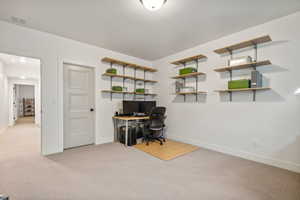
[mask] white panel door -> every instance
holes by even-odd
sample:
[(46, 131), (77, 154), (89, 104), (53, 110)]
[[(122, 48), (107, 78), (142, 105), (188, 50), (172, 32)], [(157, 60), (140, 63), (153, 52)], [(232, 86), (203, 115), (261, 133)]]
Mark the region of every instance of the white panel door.
[(64, 149), (69, 148), (92, 144), (95, 143), (94, 122), (94, 70), (91, 68), (68, 64), (64, 64)]

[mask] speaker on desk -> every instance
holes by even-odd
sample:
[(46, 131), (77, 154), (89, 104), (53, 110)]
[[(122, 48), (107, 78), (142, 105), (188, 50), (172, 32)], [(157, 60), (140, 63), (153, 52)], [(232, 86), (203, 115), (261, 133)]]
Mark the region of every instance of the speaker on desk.
[[(128, 146), (132, 146), (137, 144), (137, 138), (136, 129), (133, 127), (129, 126), (128, 129), (128, 140), (127, 142)], [(119, 128), (118, 135), (119, 141), (123, 144), (125, 144), (126, 126), (122, 126)]]

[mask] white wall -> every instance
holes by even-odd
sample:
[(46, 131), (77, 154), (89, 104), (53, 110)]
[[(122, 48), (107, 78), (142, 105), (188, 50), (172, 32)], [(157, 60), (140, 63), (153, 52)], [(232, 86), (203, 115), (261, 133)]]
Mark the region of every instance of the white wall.
[(17, 63), (15, 64), (7, 64), (5, 65), (6, 71), (7, 76), (17, 78), (15, 77), (20, 77), (24, 76), (25, 78), (38, 80), (39, 78), (40, 80), (40, 66), (36, 64), (26, 63), (21, 63), (23, 64)]
[(17, 85), (19, 88), (19, 98), (23, 99), (24, 98), (34, 98), (35, 94), (34, 96), (34, 86), (32, 85)]
[(96, 143), (98, 144), (113, 141), (113, 131), (112, 116), (115, 110), (117, 101), (118, 103), (122, 99), (116, 99), (112, 101), (105, 95), (101, 95), (100, 89), (108, 89), (110, 82), (100, 76), (108, 66), (100, 61), (104, 56), (112, 57), (139, 64), (151, 66), (150, 62), (118, 53), (93, 46), (60, 37), (21, 27), (4, 22), (0, 22), (0, 52), (41, 59), (41, 82), (42, 104), (42, 153), (45, 155), (63, 151), (63, 98), (62, 83), (63, 62), (66, 62), (94, 67), (95, 69), (96, 87), (95, 91), (96, 95)]
[(8, 97), (7, 90), (8, 86), (6, 73), (5, 70), (4, 64), (0, 61), (0, 133), (7, 127), (8, 123), (8, 117), (7, 119), (8, 113), (8, 106), (7, 95)]
[[(168, 127), (167, 134), (171, 138), (201, 146), (207, 148), (243, 157), (249, 159), (300, 172), (300, 97), (294, 95), (294, 91), (300, 87), (300, 72), (299, 61), (300, 39), (300, 11), (298, 13), (227, 36), (159, 60), (154, 62), (154, 66), (159, 68), (158, 78), (159, 82), (161, 103), (167, 106), (167, 123)], [(257, 93), (257, 102), (252, 102), (252, 93), (233, 93), (233, 102), (228, 102), (228, 95), (221, 96), (214, 90), (227, 88), (228, 73), (221, 74), (213, 71), (214, 68), (225, 66), (228, 57), (222, 57), (212, 51), (216, 49), (239, 42), (261, 36), (270, 34), (273, 40), (271, 44), (260, 45), (258, 52), (258, 60), (270, 59), (274, 65), (259, 68), (266, 78), (265, 86), (271, 86), (272, 90)], [(208, 92), (206, 97), (200, 96), (200, 102), (196, 103), (192, 102), (195, 97), (190, 97), (187, 103), (182, 102), (182, 98), (170, 94), (174, 92), (174, 81), (167, 77), (175, 75), (175, 68), (168, 63), (172, 61), (197, 54), (205, 54), (209, 59), (205, 62), (200, 64), (200, 71), (207, 73), (205, 80), (199, 81), (199, 88)], [(249, 70), (234, 71), (234, 78), (249, 77)], [(253, 56), (253, 50), (240, 52), (239, 55), (248, 55)]]

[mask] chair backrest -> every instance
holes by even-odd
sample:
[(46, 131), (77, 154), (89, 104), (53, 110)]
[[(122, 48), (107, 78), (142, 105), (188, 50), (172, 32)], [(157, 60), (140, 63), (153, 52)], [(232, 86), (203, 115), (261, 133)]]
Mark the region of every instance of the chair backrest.
[(165, 125), (164, 126), (164, 121), (166, 117), (165, 116), (166, 108), (164, 107), (153, 107), (150, 113), (150, 129), (159, 129), (164, 127)]

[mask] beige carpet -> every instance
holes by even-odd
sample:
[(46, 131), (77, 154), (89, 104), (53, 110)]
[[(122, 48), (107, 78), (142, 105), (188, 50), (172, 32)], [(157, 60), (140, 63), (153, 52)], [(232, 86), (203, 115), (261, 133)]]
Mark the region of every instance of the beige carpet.
[(170, 160), (174, 159), (178, 157), (194, 151), (198, 149), (199, 149), (199, 147), (192, 145), (170, 140), (166, 140), (166, 142), (162, 145), (161, 146), (159, 142), (151, 142), (147, 147), (146, 143), (143, 143), (135, 145), (134, 147), (153, 156), (158, 158), (162, 160)]
[(34, 123), (34, 117), (21, 117), (17, 119), (16, 124), (21, 124), (30, 123)]
[(167, 162), (157, 159), (134, 148), (126, 148), (119, 144), (108, 144), (96, 146), (89, 146), (69, 150), (61, 154), (45, 157), (39, 156), (39, 130), (32, 124), (23, 124), (9, 129), (5, 133), (0, 135), (0, 193), (10, 194), (12, 200), (147, 200), (300, 200), (300, 175), (295, 173), (211, 151), (200, 148), (200, 149)]

